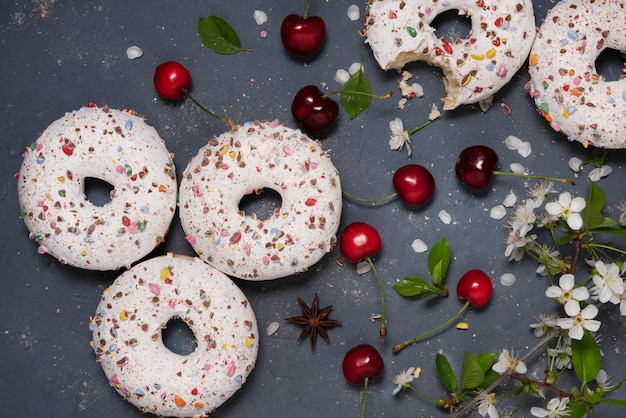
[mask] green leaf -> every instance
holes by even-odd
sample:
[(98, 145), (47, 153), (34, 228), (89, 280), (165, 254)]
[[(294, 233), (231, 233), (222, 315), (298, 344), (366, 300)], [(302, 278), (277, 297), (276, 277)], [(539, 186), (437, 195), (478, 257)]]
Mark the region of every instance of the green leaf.
[(608, 398), (604, 398), (600, 401), (603, 403), (605, 403), (617, 406), (624, 408), (626, 408), (626, 400), (614, 399)]
[(579, 340), (572, 339), (571, 345), (572, 351), (572, 361), (576, 374), (581, 382), (584, 384), (594, 380), (601, 368), (602, 360), (601, 351), (594, 338), (589, 331), (584, 330), (583, 338)]
[(608, 156), (608, 149), (594, 148), (589, 154), (587, 158), (583, 161), (583, 165), (590, 164), (598, 168), (603, 166)]
[(217, 16), (199, 17), (198, 24), (198, 33), (204, 44), (209, 48), (215, 52), (226, 55), (232, 54), (244, 50), (236, 33), (232, 27), (223, 19)]
[(365, 110), (369, 105), (371, 101), (371, 86), (361, 67), (358, 71), (353, 74), (344, 85), (341, 94), (341, 102), (343, 107), (350, 117), (352, 119)]
[(405, 296), (414, 296), (422, 294), (429, 292), (435, 294), (439, 293), (438, 289), (434, 287), (423, 279), (413, 276), (407, 276), (398, 281), (393, 287), (400, 295)]
[(460, 387), (463, 389), (473, 389), (479, 386), (483, 383), (485, 377), (485, 373), (480, 365), (473, 355), (469, 352), (465, 352), (463, 362), (461, 376), (461, 382)]
[(567, 405), (567, 409), (568, 413), (567, 417), (570, 418), (581, 418), (585, 417), (588, 412), (586, 405), (582, 403), (574, 401), (570, 401)]
[(446, 238), (441, 238), (432, 248), (429, 253), (428, 260), (428, 267), (432, 277), (433, 284), (436, 286), (443, 284), (450, 261), (451, 255), (450, 246)]
[(486, 373), (490, 370), (497, 355), (497, 353), (482, 353), (478, 354), (474, 357), (477, 363), (481, 366), (482, 370)]
[(483, 383), (479, 386), (484, 389), (488, 387), (498, 379), (501, 375), (491, 369), (490, 368), (485, 374)]
[(594, 182), (590, 180), (590, 190), (588, 203), (595, 209), (599, 212), (603, 210), (606, 200), (605, 195), (602, 189)]
[(597, 233), (611, 235), (615, 235), (625, 237), (626, 235), (626, 228), (621, 227), (621, 228), (600, 227), (593, 229), (593, 233)]
[(455, 375), (446, 357), (441, 354), (436, 354), (436, 368), (440, 379), (443, 384), (449, 392), (455, 392), (457, 385), (457, 380)]

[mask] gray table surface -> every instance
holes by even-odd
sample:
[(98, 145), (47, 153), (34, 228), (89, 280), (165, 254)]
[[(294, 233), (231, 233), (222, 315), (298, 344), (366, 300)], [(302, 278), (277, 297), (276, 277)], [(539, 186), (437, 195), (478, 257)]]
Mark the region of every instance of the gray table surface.
[[(436, 178), (437, 192), (428, 206), (411, 210), (398, 201), (375, 208), (345, 200), (341, 229), (353, 221), (365, 221), (378, 228), (385, 244), (376, 259), (387, 299), (388, 342), (381, 347), (370, 315), (379, 311), (378, 291), (372, 274), (357, 275), (352, 265), (338, 266), (339, 249), (327, 255), (306, 274), (268, 282), (237, 282), (255, 308), (261, 335), (258, 364), (243, 388), (212, 415), (218, 417), (282, 416), (358, 416), (362, 390), (345, 382), (340, 367), (345, 352), (354, 345), (367, 342), (379, 348), (387, 366), (384, 375), (369, 386), (367, 416), (445, 416), (407, 391), (392, 397), (392, 376), (403, 368), (418, 366), (424, 370), (417, 386), (436, 397), (443, 390), (434, 373), (434, 355), (442, 350), (458, 368), (465, 350), (476, 353), (511, 348), (520, 352), (537, 341), (528, 326), (540, 312), (552, 309), (544, 293), (546, 281), (536, 276), (534, 262), (511, 263), (503, 256), (506, 220), (492, 220), (488, 211), (513, 190), (521, 200), (526, 182), (513, 178), (496, 178), (487, 193), (472, 193), (460, 186), (454, 174), (454, 160), (465, 146), (481, 143), (491, 146), (500, 154), (500, 167), (506, 171), (511, 163), (520, 162), (534, 174), (573, 177), (566, 163), (572, 155), (583, 159), (588, 153), (577, 143), (569, 143), (538, 116), (524, 88), (529, 76), (525, 67), (494, 97), (494, 106), (484, 113), (475, 105), (444, 113), (443, 117), (413, 137), (413, 156), (389, 150), (389, 120), (401, 116), (407, 129), (425, 121), (433, 103), (439, 104), (444, 93), (440, 70), (417, 62), (406, 67), (424, 88), (425, 96), (411, 100), (403, 111), (397, 108), (398, 95), (387, 101), (374, 100), (369, 109), (351, 121), (342, 109), (338, 123), (330, 133), (320, 138), (324, 147), (331, 150), (345, 190), (366, 197), (376, 198), (392, 192), (391, 177), (397, 168), (410, 162), (426, 165)], [(300, 13), (305, 3), (270, 0), (202, 1), (96, 1), (14, 0), (0, 4), (0, 86), (0, 148), (6, 159), (0, 166), (0, 274), (0, 416), (99, 417), (142, 416), (110, 387), (90, 347), (89, 322), (104, 290), (120, 272), (92, 272), (61, 265), (51, 257), (39, 255), (18, 214), (15, 174), (19, 171), (23, 152), (54, 119), (89, 103), (137, 110), (158, 130), (175, 156), (178, 175), (207, 139), (228, 127), (206, 116), (189, 101), (173, 106), (158, 97), (151, 82), (155, 66), (166, 60), (179, 60), (191, 71), (195, 97), (210, 108), (239, 122), (272, 118), (295, 127), (289, 108), (294, 94), (303, 85), (325, 83), (329, 91), (340, 87), (332, 78), (337, 70), (362, 59), (374, 92), (398, 91), (398, 73), (380, 71), (359, 33), (361, 21), (351, 22), (345, 14), (352, 1), (312, 1), (310, 12), (327, 20), (327, 39), (321, 52), (311, 60), (294, 59), (283, 50), (279, 34), (280, 22), (288, 13)], [(430, 246), (446, 236), (454, 253), (447, 280), (452, 291), (463, 272), (475, 267), (488, 271), (495, 283), (494, 299), (483, 310), (470, 309), (463, 317), (471, 326), (466, 332), (451, 328), (395, 356), (390, 347), (449, 318), (461, 305), (456, 298), (425, 300), (400, 297), (390, 286), (408, 274), (427, 275), (426, 254), (416, 254), (409, 245), (418, 237)], [(282, 320), (299, 313), (296, 296), (309, 302), (317, 292), (322, 306), (335, 305), (331, 316), (344, 324), (329, 331), (331, 344), (320, 341), (312, 353), (308, 341), (296, 342), (301, 329)], [(222, 57), (203, 46), (196, 32), (197, 18), (216, 14), (232, 24), (244, 44), (255, 51)], [(601, 316), (605, 324), (603, 347), (607, 369), (616, 377), (623, 370), (625, 333), (622, 319), (614, 310)], [(615, 172), (600, 182), (611, 202), (623, 201), (625, 153), (612, 151), (609, 161)], [(172, 252), (193, 255), (176, 217), (165, 242), (149, 256)], [(509, 134), (532, 143), (532, 156), (524, 159), (503, 144)], [(537, 25), (554, 1), (534, 1)], [(270, 20), (259, 28), (252, 19), (254, 9), (265, 10)], [(502, 287), (497, 278), (510, 271), (519, 279), (512, 287)], [(143, 58), (129, 60), (125, 50), (133, 44), (143, 48)], [(586, 194), (586, 172), (578, 176), (575, 193)], [(440, 30), (461, 31), (465, 25), (453, 19)], [(449, 212), (453, 221), (447, 226), (437, 219), (442, 208)], [(282, 326), (273, 336), (266, 335), (265, 328), (275, 320)], [(617, 416), (621, 410), (602, 409), (597, 416)], [(171, 336), (184, 345), (189, 338), (181, 331)], [(506, 116), (499, 104), (506, 103), (513, 112)], [(540, 376), (541, 360), (531, 362)]]

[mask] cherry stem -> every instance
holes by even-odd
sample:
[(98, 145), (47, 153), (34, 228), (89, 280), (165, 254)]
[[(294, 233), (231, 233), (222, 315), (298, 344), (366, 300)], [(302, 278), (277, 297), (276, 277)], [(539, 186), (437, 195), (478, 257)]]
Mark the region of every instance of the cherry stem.
[(493, 171), (493, 174), (514, 177), (518, 177), (536, 179), (551, 181), (557, 182), (570, 185), (575, 186), (575, 182), (573, 180), (569, 179), (555, 178), (536, 175), (524, 174), (520, 174), (509, 172), (497, 171)]
[(384, 343), (387, 332), (385, 321), (385, 304), (383, 288), (379, 273), (374, 264), (370, 256), (369, 256), (364, 259), (367, 261), (371, 268), (377, 281), (378, 288), (379, 290), (381, 303), (380, 332), (380, 339), (381, 343)]
[(343, 90), (341, 91), (335, 91), (327, 93), (322, 96), (324, 99), (329, 97), (333, 95), (340, 95), (344, 94), (353, 95), (358, 95), (367, 96), (379, 99), (387, 99), (393, 96), (393, 91), (391, 91), (385, 95), (381, 95), (359, 91), (347, 91)]
[(470, 305), (470, 301), (466, 301), (460, 310), (451, 318), (443, 324), (433, 329), (414, 338), (408, 340), (404, 342), (393, 347), (392, 352), (396, 353), (410, 345), (439, 331), (443, 329), (459, 318)]
[(365, 377), (364, 382), (363, 394), (362, 398), (361, 407), (360, 418), (363, 418), (365, 415), (365, 406), (366, 402), (367, 392), (369, 381), (369, 377)]
[(181, 87), (181, 92), (202, 110), (211, 116), (228, 124), (232, 131), (236, 130), (236, 125), (231, 119), (224, 117), (220, 116), (209, 110), (200, 103), (189, 93), (187, 89)]
[(436, 119), (431, 119), (433, 120), (429, 120), (421, 125), (414, 128), (410, 130), (407, 130), (407, 133), (409, 136), (410, 137), (418, 131), (425, 127), (434, 121)]
[(364, 203), (370, 203), (373, 205), (379, 203), (387, 202), (388, 201), (396, 197), (399, 194), (396, 192), (392, 193), (392, 194), (382, 198), (376, 199), (367, 199), (358, 197), (344, 190), (342, 190), (343, 195), (353, 200)]
[(308, 12), (309, 8), (310, 0), (306, 0), (305, 7), (303, 15), (303, 19), (306, 19), (308, 16)]

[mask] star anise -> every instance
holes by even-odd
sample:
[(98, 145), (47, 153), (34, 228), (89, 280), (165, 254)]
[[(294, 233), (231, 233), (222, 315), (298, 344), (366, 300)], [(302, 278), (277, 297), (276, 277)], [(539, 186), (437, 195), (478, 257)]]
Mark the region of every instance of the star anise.
[(318, 333), (328, 343), (330, 343), (329, 337), (325, 328), (329, 327), (342, 326), (341, 322), (327, 318), (333, 307), (332, 305), (319, 309), (319, 302), (318, 295), (315, 293), (312, 305), (310, 308), (300, 297), (296, 297), (301, 308), (303, 315), (294, 317), (286, 318), (286, 321), (305, 327), (298, 338), (298, 343), (309, 334), (311, 342), (311, 349), (314, 351)]

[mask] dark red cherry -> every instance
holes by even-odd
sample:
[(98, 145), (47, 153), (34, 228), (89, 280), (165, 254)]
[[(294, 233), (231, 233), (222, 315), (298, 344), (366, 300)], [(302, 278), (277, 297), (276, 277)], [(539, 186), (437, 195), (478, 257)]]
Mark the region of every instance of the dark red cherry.
[(333, 100), (324, 96), (318, 87), (313, 85), (308, 85), (299, 90), (293, 99), (291, 108), (294, 119), (305, 129), (312, 132), (320, 132), (326, 130), (334, 123), (337, 118), (339, 110), (338, 104)]
[(281, 26), (281, 39), (284, 46), (288, 51), (298, 56), (305, 57), (313, 54), (318, 51), (324, 41), (326, 29), (324, 20), (320, 17), (316, 16), (310, 16), (304, 17), (293, 14), (290, 14), (283, 19)]
[(431, 173), (423, 166), (416, 164), (410, 164), (404, 166), (397, 170), (393, 177), (393, 185), (402, 201), (409, 206), (418, 206), (430, 200), (435, 190), (435, 182)]
[(482, 189), (489, 186), (492, 175), (498, 164), (498, 155), (493, 149), (487, 146), (479, 145), (475, 145), (467, 148), (462, 151), (457, 160), (455, 168), (456, 175), (461, 182), (467, 186), (474, 189)]
[(192, 82), (189, 71), (180, 63), (173, 61), (167, 61), (156, 67), (154, 75), (154, 85), (159, 95), (166, 99), (173, 100), (181, 99), (184, 95), (183, 91), (189, 90)]

